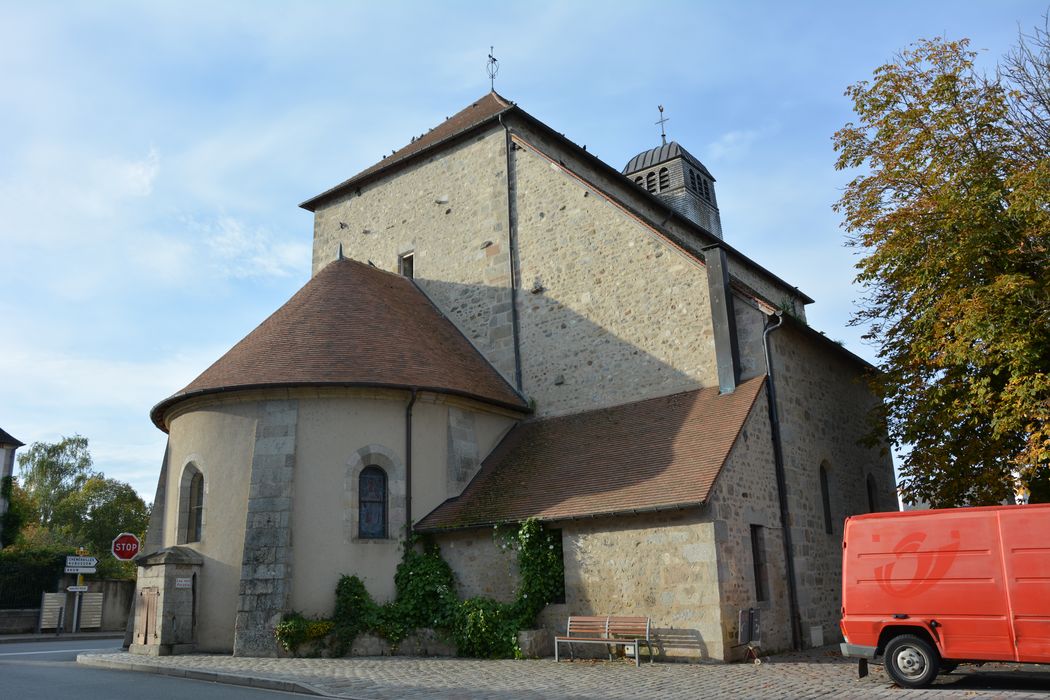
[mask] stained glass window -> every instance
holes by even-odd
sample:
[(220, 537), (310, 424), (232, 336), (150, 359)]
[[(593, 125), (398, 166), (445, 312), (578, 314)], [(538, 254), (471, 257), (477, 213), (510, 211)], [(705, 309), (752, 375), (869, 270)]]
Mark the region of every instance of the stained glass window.
[(387, 483), (385, 471), (376, 466), (367, 466), (359, 475), (359, 537), (363, 539), (382, 539), (387, 537)]

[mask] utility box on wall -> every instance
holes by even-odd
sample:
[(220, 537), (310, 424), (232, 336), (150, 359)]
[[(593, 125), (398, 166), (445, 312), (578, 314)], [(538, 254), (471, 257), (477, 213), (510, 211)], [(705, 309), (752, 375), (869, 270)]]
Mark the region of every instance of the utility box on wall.
[(159, 656), (193, 652), (196, 648), (195, 635), (197, 603), (202, 557), (191, 548), (175, 546), (137, 557), (134, 562), (139, 566), (138, 585), (135, 600), (135, 622), (133, 638), (129, 649), (131, 653)]

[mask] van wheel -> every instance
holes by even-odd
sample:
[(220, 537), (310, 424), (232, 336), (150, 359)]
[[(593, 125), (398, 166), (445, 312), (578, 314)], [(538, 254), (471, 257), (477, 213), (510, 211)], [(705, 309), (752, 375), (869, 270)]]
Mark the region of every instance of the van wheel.
[(923, 639), (915, 635), (905, 634), (893, 638), (886, 646), (884, 654), (885, 667), (889, 675), (899, 686), (907, 688), (922, 688), (930, 685), (939, 672), (940, 658), (936, 649)]

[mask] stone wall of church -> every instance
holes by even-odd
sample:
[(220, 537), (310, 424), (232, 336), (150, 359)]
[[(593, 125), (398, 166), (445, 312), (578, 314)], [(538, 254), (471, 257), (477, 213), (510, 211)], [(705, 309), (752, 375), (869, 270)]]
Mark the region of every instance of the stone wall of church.
[[(643, 615), (651, 618), (660, 658), (676, 660), (724, 660), (727, 652), (723, 641), (715, 528), (700, 509), (677, 511), (548, 524), (561, 530), (565, 565), (566, 603), (549, 605), (540, 615), (539, 625), (554, 634), (563, 634), (568, 615)], [(455, 571), (461, 596), (485, 595), (504, 601), (512, 600), (517, 580), (515, 554), (503, 550), (494, 542), (490, 528), (438, 535), (443, 555)]]
[[(858, 442), (868, 431), (868, 411), (876, 402), (862, 378), (862, 365), (808, 330), (787, 323), (770, 335), (782, 436), (803, 635), (807, 647), (812, 642), (811, 627), (819, 625), (825, 642), (839, 639), (838, 625), (841, 603), (841, 545), (843, 522), (848, 515), (869, 512), (867, 488), (868, 476), (874, 477), (878, 510), (898, 510), (892, 461), (888, 455), (881, 455), (879, 449), (861, 446)], [(819, 469), (822, 463), (827, 467), (832, 533), (826, 532)]]
[(324, 204), (315, 212), (313, 262), (314, 274), (335, 257), (341, 243), (346, 257), (372, 262), (382, 269), (398, 272), (399, 255), (413, 251), (414, 276), (423, 290), (483, 354), (513, 385), (515, 372), (511, 309), (506, 157), (504, 130), (497, 128)]
[[(170, 419), (169, 447), (164, 491), (166, 498), (161, 547), (182, 545), (197, 551), (204, 559), (201, 574), (199, 611), (196, 634), (197, 649), (201, 651), (228, 652), (233, 649), (235, 620), (242, 569), (244, 537), (251, 470), (259, 412), (256, 405), (214, 402), (205, 409), (184, 412)], [(185, 497), (182, 487), (184, 473), (191, 464), (204, 476), (204, 505), (201, 537), (198, 542), (186, 542), (186, 537), (179, 532), (179, 525), (187, 520)], [(146, 540), (156, 542), (155, 535), (151, 532)]]
[(674, 393), (717, 383), (717, 373), (706, 270), (693, 256), (674, 248), (605, 197), (528, 147), (514, 152), (517, 234), (522, 292), (519, 297), (523, 383), (527, 395), (535, 399), (539, 415), (559, 415)]
[[(728, 659), (742, 659), (747, 647), (738, 646), (738, 624), (741, 610), (755, 609), (759, 612), (761, 633), (760, 646), (763, 652), (790, 649), (789, 601), (772, 443), (765, 389), (759, 395), (710, 494), (710, 514), (716, 525), (719, 579), (721, 595), (724, 641)], [(765, 575), (761, 585), (765, 600), (759, 600), (759, 585), (753, 546), (756, 542), (762, 548), (757, 554), (765, 560)], [(753, 539), (752, 526), (761, 528)]]
[[(718, 238), (697, 233), (695, 229), (677, 220), (670, 218), (664, 206), (640, 189), (631, 179), (624, 177), (610, 178), (607, 170), (597, 168), (590, 161), (563, 147), (556, 141), (530, 125), (511, 119), (516, 131), (526, 143), (534, 146), (545, 153), (552, 161), (564, 163), (565, 167), (625, 203), (632, 211), (658, 224), (683, 245), (698, 253), (702, 248), (719, 242)], [(775, 278), (756, 264), (735, 251), (729, 251), (730, 270), (734, 277), (754, 290), (773, 306), (787, 304), (797, 316), (805, 318), (805, 307), (797, 289), (785, 282)], [(724, 238), (732, 246), (732, 229)]]

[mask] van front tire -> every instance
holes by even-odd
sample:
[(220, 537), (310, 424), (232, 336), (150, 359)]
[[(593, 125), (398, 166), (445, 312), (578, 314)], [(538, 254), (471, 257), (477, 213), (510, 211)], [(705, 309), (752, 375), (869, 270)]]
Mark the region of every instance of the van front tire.
[(924, 688), (931, 684), (938, 674), (940, 667), (940, 658), (938, 652), (929, 642), (915, 635), (905, 634), (894, 637), (886, 644), (884, 655), (884, 664), (888, 674), (899, 686), (907, 688)]

